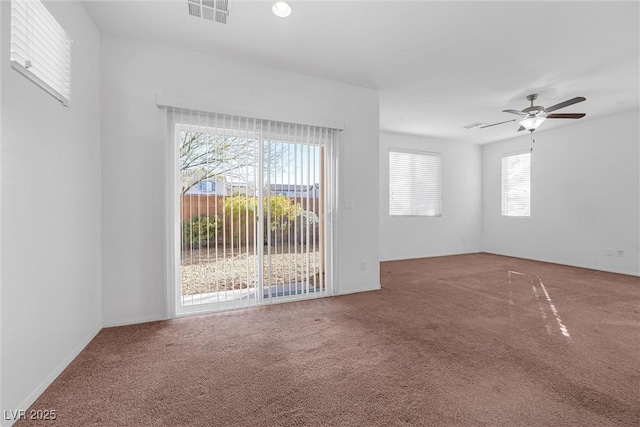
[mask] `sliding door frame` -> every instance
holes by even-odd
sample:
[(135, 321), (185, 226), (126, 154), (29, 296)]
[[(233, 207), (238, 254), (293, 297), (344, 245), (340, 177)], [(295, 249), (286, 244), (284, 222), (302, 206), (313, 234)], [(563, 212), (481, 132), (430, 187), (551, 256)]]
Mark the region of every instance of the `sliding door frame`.
[[(199, 304), (183, 310), (179, 308), (181, 296), (181, 234), (180, 197), (181, 185), (179, 172), (180, 152), (177, 136), (180, 129), (174, 115), (167, 108), (166, 115), (166, 183), (165, 202), (166, 246), (165, 251), (166, 259), (165, 280), (166, 288), (165, 297), (167, 318), (171, 318), (215, 312), (246, 308), (259, 305), (265, 305), (267, 300), (270, 304), (298, 301), (311, 298), (297, 298), (285, 297), (271, 298), (271, 291), (268, 299), (264, 299), (263, 291), (264, 277), (264, 268), (257, 268), (256, 300), (254, 304), (246, 304), (230, 307), (211, 307), (212, 304)], [(324, 154), (322, 162), (325, 180), (323, 184), (325, 195), (319, 203), (325, 204), (320, 221), (324, 236), (324, 272), (325, 289), (322, 296), (314, 295), (314, 298), (336, 295), (337, 287), (337, 259), (338, 237), (337, 228), (338, 184), (338, 137), (340, 129), (336, 129), (332, 137), (326, 144), (322, 145)], [(264, 148), (265, 141), (263, 132), (259, 132), (254, 135), (258, 142), (259, 152), (258, 182), (262, 185), (263, 177)], [(258, 244), (259, 260), (263, 260), (264, 247)], [(262, 235), (263, 222), (261, 217), (258, 223), (258, 236)], [(259, 212), (262, 216), (263, 197), (259, 197)], [(177, 108), (178, 111), (188, 111)]]

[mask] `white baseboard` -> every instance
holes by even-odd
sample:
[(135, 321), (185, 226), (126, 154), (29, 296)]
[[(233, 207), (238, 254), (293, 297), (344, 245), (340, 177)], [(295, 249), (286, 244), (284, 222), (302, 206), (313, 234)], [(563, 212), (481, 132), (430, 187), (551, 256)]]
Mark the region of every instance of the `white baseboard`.
[(478, 251), (476, 252), (446, 253), (421, 256), (413, 258), (395, 258), (381, 259), (380, 262), (401, 261), (405, 260), (440, 257), (446, 256), (465, 255), (470, 254), (483, 253), (502, 256), (529, 260), (568, 266), (600, 271), (635, 276), (640, 276), (639, 272), (630, 271), (622, 269), (609, 268), (600, 266), (592, 266), (576, 263), (568, 263), (556, 260), (544, 258), (534, 258), (511, 254), (492, 251)]
[(477, 251), (465, 252), (449, 252), (433, 254), (428, 254), (416, 256), (406, 257), (395, 257), (380, 259), (380, 262), (399, 261), (427, 258), (431, 258), (448, 256), (463, 255), (482, 253), (482, 251), (478, 250)]
[(102, 327), (113, 327), (130, 325), (142, 323), (152, 322), (156, 321), (167, 320), (166, 313), (160, 314), (155, 314), (143, 316), (135, 317), (105, 322)]
[[(32, 391), (29, 395), (18, 407), (19, 410), (27, 410), (37, 399), (53, 382), (64, 370), (96, 336), (102, 328), (97, 328), (86, 336), (58, 365), (40, 384), (36, 389)], [(3, 415), (2, 427), (11, 427), (17, 420), (5, 420)]]
[(483, 251), (484, 253), (503, 256), (507, 257), (516, 258), (548, 263), (573, 267), (581, 268), (598, 271), (627, 275), (639, 277), (640, 275), (638, 272), (630, 271), (623, 269), (610, 268), (601, 266), (592, 266), (579, 263), (569, 263), (565, 262), (541, 257), (537, 258), (528, 257), (496, 252)]
[(380, 283), (377, 284), (371, 287), (359, 289), (343, 291), (339, 291), (339, 292), (334, 295), (336, 296), (354, 294), (364, 292), (377, 291), (381, 289), (381, 287)]

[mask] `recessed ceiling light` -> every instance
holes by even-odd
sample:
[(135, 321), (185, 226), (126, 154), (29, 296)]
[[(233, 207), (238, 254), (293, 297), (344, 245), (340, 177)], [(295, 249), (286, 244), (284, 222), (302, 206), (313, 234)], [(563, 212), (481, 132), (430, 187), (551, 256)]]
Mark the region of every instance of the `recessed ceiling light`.
[(272, 10), (275, 15), (283, 18), (287, 17), (291, 14), (292, 10), (290, 4), (284, 1), (278, 1), (273, 5)]

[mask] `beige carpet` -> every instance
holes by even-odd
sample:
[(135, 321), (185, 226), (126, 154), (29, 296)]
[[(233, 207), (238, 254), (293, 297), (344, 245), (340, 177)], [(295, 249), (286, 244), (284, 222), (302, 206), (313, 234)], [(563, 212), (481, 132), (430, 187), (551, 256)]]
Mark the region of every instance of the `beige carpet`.
[(382, 291), (101, 330), (95, 339), (34, 404), (31, 409), (56, 409), (57, 421), (20, 421), (16, 425), (107, 426), (304, 426), (393, 426), (398, 425), (461, 426), (638, 426), (640, 422), (640, 287), (639, 278), (484, 254), (467, 255), (382, 263)]

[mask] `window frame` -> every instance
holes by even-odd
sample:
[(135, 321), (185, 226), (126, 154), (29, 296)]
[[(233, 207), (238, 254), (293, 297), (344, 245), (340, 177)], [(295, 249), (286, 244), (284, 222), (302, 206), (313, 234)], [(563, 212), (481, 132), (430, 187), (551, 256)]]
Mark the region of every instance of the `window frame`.
[(199, 182), (200, 189), (199, 187), (200, 192), (205, 193), (212, 193), (216, 192), (216, 182), (208, 179)]
[[(443, 216), (443, 200), (442, 196), (443, 180), (443, 157), (442, 153), (419, 150), (391, 147), (388, 152), (388, 160), (387, 164), (388, 170), (388, 178), (387, 182), (388, 188), (388, 208), (387, 212), (390, 218), (416, 217), (433, 218), (439, 218)], [(437, 199), (436, 214), (431, 214), (416, 212), (413, 206), (410, 213), (392, 213), (392, 174), (391, 169), (392, 153), (407, 154), (417, 156), (429, 157), (438, 159), (438, 182), (436, 183), (437, 191)], [(415, 194), (412, 203), (416, 205)], [(415, 186), (413, 191), (415, 192)]]
[[(500, 158), (501, 160), (500, 176), (501, 188), (501, 207), (500, 212), (502, 217), (511, 218), (531, 218), (531, 183), (532, 161), (531, 150), (518, 150), (520, 151), (511, 152), (502, 154)], [(510, 206), (505, 206), (505, 198), (508, 197), (505, 193), (506, 188), (504, 163), (507, 158), (519, 156), (522, 156), (526, 154), (529, 158), (528, 183), (527, 195), (528, 195), (527, 205), (527, 210), (526, 214), (517, 214), (506, 211)]]

